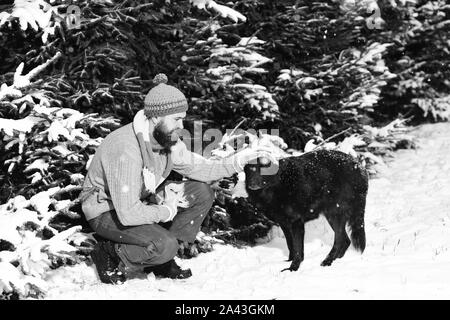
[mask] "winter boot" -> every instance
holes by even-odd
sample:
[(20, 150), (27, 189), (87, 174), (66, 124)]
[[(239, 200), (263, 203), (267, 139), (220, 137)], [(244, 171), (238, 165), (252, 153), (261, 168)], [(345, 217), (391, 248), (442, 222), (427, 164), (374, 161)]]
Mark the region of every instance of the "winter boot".
[(145, 273), (149, 273), (154, 272), (155, 276), (159, 277), (175, 279), (184, 279), (188, 278), (192, 276), (192, 273), (190, 269), (182, 270), (176, 263), (174, 259), (171, 260), (161, 265), (143, 268)]
[(110, 284), (115, 284), (120, 283), (125, 281), (126, 279), (125, 275), (119, 269), (120, 259), (117, 254), (114, 247), (114, 243), (107, 241), (100, 241), (95, 245), (94, 249), (91, 253), (91, 257), (93, 261), (96, 266), (99, 277), (102, 282)]

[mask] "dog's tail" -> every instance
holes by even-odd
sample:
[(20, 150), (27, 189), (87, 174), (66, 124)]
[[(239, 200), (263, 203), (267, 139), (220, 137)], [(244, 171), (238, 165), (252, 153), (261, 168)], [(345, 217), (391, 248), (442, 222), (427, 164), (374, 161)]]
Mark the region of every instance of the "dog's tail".
[(351, 230), (351, 241), (356, 250), (360, 251), (362, 253), (365, 249), (366, 244), (366, 240), (364, 224), (364, 218), (365, 200), (364, 204), (353, 217), (350, 218), (349, 222), (349, 226)]
[(364, 220), (367, 193), (368, 189), (368, 174), (366, 170), (362, 169), (357, 166), (357, 172), (358, 170), (361, 178), (356, 185), (355, 191), (356, 195), (357, 195), (352, 203), (352, 213), (350, 218), (348, 221), (351, 231), (351, 241), (355, 249), (360, 252), (363, 253), (365, 249), (366, 245), (365, 225)]

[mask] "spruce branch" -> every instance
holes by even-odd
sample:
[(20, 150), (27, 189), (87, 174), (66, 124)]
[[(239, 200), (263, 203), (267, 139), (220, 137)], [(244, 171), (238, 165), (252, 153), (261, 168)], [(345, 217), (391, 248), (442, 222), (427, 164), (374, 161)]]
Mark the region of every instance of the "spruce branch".
[[(51, 64), (57, 60), (62, 56), (61, 52), (57, 52), (54, 57), (51, 58), (41, 65), (38, 66), (31, 70), (27, 75), (23, 76), (22, 76), (16, 72), (15, 77), (15, 81), (16, 79), (16, 75), (19, 81), (20, 77), (24, 77), (25, 83), (31, 83), (31, 80)], [(19, 89), (23, 89), (25, 87), (16, 87)], [(21, 72), (23, 68), (22, 64), (22, 68), (20, 70)]]
[(0, 101), (9, 98), (19, 98), (23, 96), (21, 89), (24, 89), (32, 85), (40, 83), (40, 81), (33, 83), (30, 81), (46, 68), (62, 56), (61, 52), (57, 52), (55, 56), (49, 59), (44, 63), (32, 69), (29, 73), (25, 75), (21, 75), (24, 67), (24, 63), (23, 62), (18, 66), (14, 75), (14, 80), (12, 85), (8, 86), (4, 83), (0, 88)]
[(144, 3), (146, 4), (141, 4), (134, 7), (129, 7), (120, 9), (104, 10), (105, 13), (119, 13), (128, 12), (139, 11), (142, 9), (149, 7), (153, 7), (154, 5), (154, 3)]

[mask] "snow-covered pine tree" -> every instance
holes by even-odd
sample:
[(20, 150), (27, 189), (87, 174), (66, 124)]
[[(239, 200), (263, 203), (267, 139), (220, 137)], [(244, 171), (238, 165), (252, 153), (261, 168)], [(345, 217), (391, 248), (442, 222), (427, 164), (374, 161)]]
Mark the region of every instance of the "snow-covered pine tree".
[[(88, 253), (93, 241), (82, 215), (78, 197), (89, 162), (102, 138), (121, 124), (129, 122), (136, 111), (142, 107), (143, 97), (150, 87), (153, 74), (165, 71), (170, 77), (181, 62), (179, 53), (173, 52), (173, 43), (181, 42), (185, 33), (196, 32), (196, 22), (188, 17), (193, 6), (201, 6), (202, 1), (174, 3), (163, 1), (51, 1), (18, 1), (0, 15), (1, 73), (0, 107), (1, 171), (0, 217), (1, 235), (0, 261), (2, 270), (0, 287), (3, 297), (41, 296), (45, 294), (45, 284), (41, 280), (49, 269), (65, 263), (75, 263)], [(224, 19), (243, 19), (238, 12), (213, 1), (205, 1), (205, 9), (219, 15)], [(80, 25), (72, 29), (66, 18), (68, 4), (75, 4), (81, 8)]]
[(380, 112), (376, 116), (386, 120), (401, 114), (405, 117), (414, 117), (418, 122), (425, 118), (434, 121), (450, 120), (450, 114), (450, 45), (450, 7), (446, 0), (430, 1), (409, 0), (397, 3), (390, 1), (382, 1), (381, 9), (385, 14), (389, 28), (382, 36), (393, 39), (393, 44), (385, 58), (387, 65), (393, 73), (397, 74), (397, 78), (390, 81), (383, 91), (379, 107)]

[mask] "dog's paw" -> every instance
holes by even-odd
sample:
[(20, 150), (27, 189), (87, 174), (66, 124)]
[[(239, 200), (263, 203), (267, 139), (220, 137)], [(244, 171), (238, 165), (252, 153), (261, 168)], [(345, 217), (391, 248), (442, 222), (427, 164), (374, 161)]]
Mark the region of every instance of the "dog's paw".
[(299, 269), (301, 262), (300, 260), (296, 259), (294, 259), (289, 268), (284, 268), (286, 269), (281, 270), (281, 272), (288, 271), (297, 271)]
[(288, 271), (292, 271), (290, 272), (294, 271), (297, 271), (298, 269), (298, 267), (296, 268), (289, 267), (289, 268), (282, 269), (281, 272)]
[(325, 260), (321, 262), (321, 266), (331, 266), (331, 265), (333, 262), (333, 260), (331, 259), (326, 258)]

